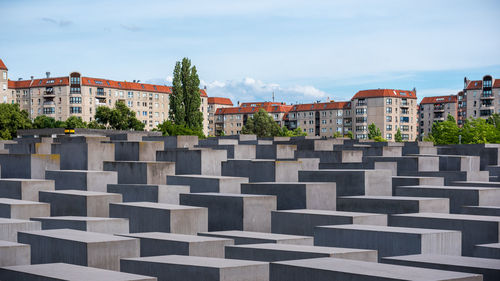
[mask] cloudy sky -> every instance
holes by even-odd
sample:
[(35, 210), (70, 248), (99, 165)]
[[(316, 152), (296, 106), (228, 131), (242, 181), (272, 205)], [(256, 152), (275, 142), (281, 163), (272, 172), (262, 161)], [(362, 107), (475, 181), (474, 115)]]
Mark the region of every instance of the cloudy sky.
[(376, 88), (416, 89), (419, 96), (454, 94), (463, 87), (463, 78), (480, 79), (486, 73), (500, 78), (500, 1), (425, 1), (381, 1), (289, 0), (285, 1), (261, 0), (244, 1), (206, 0), (163, 1), (135, 0), (110, 1), (100, 0), (70, 1), (56, 1), (0, 0), (0, 56), (8, 66), (10, 79), (44, 76), (47, 70), (54, 76), (67, 74), (72, 71), (79, 71), (87, 76), (130, 81), (136, 79), (143, 81), (170, 84), (174, 62), (188, 56), (197, 67), (203, 86), (207, 86), (210, 96), (225, 96), (237, 101), (270, 100), (274, 91), (277, 100), (289, 103), (349, 99), (358, 90)]

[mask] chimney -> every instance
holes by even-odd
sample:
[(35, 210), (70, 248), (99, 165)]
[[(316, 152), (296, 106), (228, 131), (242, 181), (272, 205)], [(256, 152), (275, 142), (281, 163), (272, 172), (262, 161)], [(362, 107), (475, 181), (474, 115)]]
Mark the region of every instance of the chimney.
[(22, 78), (18, 78), (18, 81), (22, 81)]
[(50, 72), (46, 72), (46, 78), (50, 78)]
[(237, 106), (240, 107), (240, 101), (237, 101)]
[(31, 76), (31, 80), (35, 79), (34, 78), (34, 76)]
[(207, 86), (205, 84), (204, 89), (205, 90), (207, 90)]
[(136, 83), (136, 80), (133, 80), (133, 83)]

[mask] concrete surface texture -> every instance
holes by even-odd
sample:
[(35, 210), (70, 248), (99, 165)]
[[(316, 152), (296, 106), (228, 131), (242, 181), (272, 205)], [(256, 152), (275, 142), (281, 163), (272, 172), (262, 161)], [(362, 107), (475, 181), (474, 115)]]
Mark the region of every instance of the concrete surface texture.
[(61, 135), (61, 130), (23, 130), (21, 136), (11, 141), (0, 141), (0, 280), (243, 280), (247, 281), (348, 280), (499, 280), (500, 240), (500, 144), (434, 146), (431, 142), (390, 143), (319, 137), (281, 137), (259, 138), (252, 134), (201, 139), (196, 136), (162, 136), (158, 133), (99, 130), (83, 130), (73, 135)]

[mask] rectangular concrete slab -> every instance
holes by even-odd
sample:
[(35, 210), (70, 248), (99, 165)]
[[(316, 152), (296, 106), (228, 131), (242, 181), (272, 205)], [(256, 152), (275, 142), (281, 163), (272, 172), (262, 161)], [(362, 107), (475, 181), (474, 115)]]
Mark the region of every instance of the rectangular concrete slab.
[(319, 258), (311, 259), (288, 261), (274, 262), (270, 264), (270, 280), (305, 281), (350, 280), (364, 280), (368, 281), (391, 280), (406, 281), (410, 280), (443, 281), (478, 281), (482, 280), (481, 275), (448, 271), (429, 269), (424, 269), (415, 267), (401, 266), (334, 258)]
[(176, 163), (172, 162), (137, 161), (105, 161), (103, 165), (103, 171), (114, 171), (118, 172), (118, 184), (166, 184), (166, 175), (175, 175), (175, 169)]
[(473, 256), (483, 258), (500, 259), (500, 243), (493, 243), (489, 244), (485, 244), (475, 245), (473, 252)]
[(13, 242), (0, 240), (0, 267), (8, 266), (21, 265), (25, 265), (30, 264), (30, 245)]
[(254, 244), (225, 246), (226, 258), (250, 260), (268, 262), (305, 259), (327, 257), (332, 257), (365, 261), (372, 262), (377, 262), (377, 251), (373, 250), (368, 250), (344, 248), (326, 247), (299, 245), (265, 243), (261, 244)]
[(31, 245), (31, 263), (35, 264), (61, 262), (113, 270), (119, 270), (120, 266), (119, 262), (120, 258), (135, 257), (139, 257), (139, 240), (131, 238), (117, 236), (106, 234), (68, 229), (55, 229), (53, 230), (47, 230), (24, 232), (19, 232), (18, 237), (19, 243), (23, 243)]
[(117, 172), (111, 171), (103, 171), (81, 170), (47, 170), (45, 173), (45, 178), (50, 179), (55, 181), (55, 190), (78, 190), (102, 192), (106, 192), (107, 188), (107, 184), (117, 184), (118, 176)]
[(210, 192), (231, 193), (241, 193), (240, 183), (248, 183), (248, 178), (242, 177), (219, 176), (199, 175), (174, 175), (172, 176), (167, 176), (167, 184), (180, 185), (186, 185), (190, 186), (190, 193)]
[(141, 184), (108, 184), (107, 192), (114, 193), (118, 193), (122, 195), (123, 202), (152, 202), (172, 204), (179, 204), (179, 197), (180, 193), (190, 193), (190, 188), (186, 185), (163, 185)]
[(363, 212), (392, 214), (405, 213), (428, 212), (432, 212), (449, 213), (449, 198), (436, 198), (416, 197), (394, 196), (372, 196), (366, 195), (364, 196), (345, 196), (337, 198), (337, 210), (342, 211)]
[(208, 230), (208, 211), (206, 208), (159, 203), (145, 202), (131, 202), (127, 203), (110, 203), (110, 217), (125, 218), (129, 220), (130, 226), (130, 232), (134, 233), (139, 232), (166, 232), (182, 234), (189, 234), (193, 235), (199, 232), (203, 232)]
[(123, 236), (136, 238), (140, 240), (141, 257), (165, 255), (178, 255), (199, 256), (224, 258), (224, 247), (235, 244), (233, 240), (229, 239), (190, 235), (179, 234), (159, 232), (147, 232), (143, 233), (124, 234)]
[(121, 194), (89, 191), (77, 190), (58, 190), (54, 191), (43, 191), (39, 193), (40, 201), (43, 202), (50, 203), (50, 216), (79, 216), (102, 217), (109, 217), (109, 203), (118, 203), (122, 202)]
[(265, 281), (269, 280), (269, 264), (261, 262), (204, 257), (169, 255), (164, 256), (147, 257), (123, 259), (121, 261), (122, 272), (132, 273), (158, 277), (158, 281), (169, 280), (197, 281), (201, 279), (207, 281), (241, 281), (254, 280)]
[(495, 281), (500, 280), (500, 260), (480, 258), (471, 257), (436, 255), (422, 254), (420, 255), (414, 255), (402, 256), (383, 258), (382, 261), (384, 263), (407, 266), (426, 268), (468, 273), (483, 274), (483, 281)]
[(46, 191), (55, 190), (55, 185), (54, 181), (50, 180), (32, 179), (19, 179), (12, 178), (8, 179), (0, 179), (0, 197), (15, 199), (31, 201), (39, 201), (39, 191)]
[(379, 225), (386, 226), (387, 224), (387, 214), (362, 213), (321, 210), (298, 209), (296, 210), (287, 210), (273, 211), (271, 215), (272, 228), (270, 232), (275, 233), (298, 235), (313, 236), (314, 234), (314, 227), (322, 225), (332, 225), (355, 224)]
[(115, 218), (95, 217), (73, 216), (56, 216), (52, 217), (39, 217), (31, 218), (31, 220), (40, 222), (43, 230), (65, 228), (84, 231), (113, 234), (118, 234), (129, 233), (129, 223), (127, 219)]
[(30, 219), (31, 217), (42, 216), (50, 216), (50, 205), (46, 203), (42, 203), (33, 201), (21, 200), (5, 198), (0, 198), (0, 217), (17, 219), (26, 220)]
[(17, 242), (17, 233), (20, 231), (30, 231), (41, 230), (41, 226), (40, 222), (25, 220), (0, 218), (0, 240), (15, 242)]
[(246, 244), (271, 243), (283, 244), (306, 245), (313, 246), (313, 238), (309, 236), (303, 236), (280, 234), (259, 232), (243, 231), (216, 231), (212, 232), (202, 232), (197, 235), (204, 236), (226, 238), (233, 239), (235, 245)]
[(126, 273), (90, 267), (63, 263), (46, 263), (48, 264), (43, 264), (19, 266), (12, 266), (0, 268), (0, 279), (5, 280), (32, 281), (30, 280), (59, 281), (64, 280), (71, 281), (86, 281), (90, 280), (111, 281), (154, 281), (158, 280), (154, 277)]
[(314, 243), (317, 246), (342, 247), (364, 249), (372, 249), (378, 251), (379, 259), (382, 257), (425, 253), (436, 254), (457, 255), (461, 255), (461, 233), (457, 231), (442, 230), (418, 228), (411, 228), (365, 225), (335, 225), (333, 226), (319, 226), (315, 228)]

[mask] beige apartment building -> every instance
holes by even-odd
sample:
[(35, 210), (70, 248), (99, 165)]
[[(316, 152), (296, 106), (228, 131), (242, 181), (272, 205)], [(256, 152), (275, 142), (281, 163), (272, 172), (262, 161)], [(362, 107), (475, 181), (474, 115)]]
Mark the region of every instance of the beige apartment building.
[(285, 103), (263, 102), (255, 102), (253, 103), (243, 103), (238, 107), (234, 107), (220, 108), (216, 110), (215, 119), (215, 126), (216, 134), (220, 135), (223, 131), (225, 135), (233, 135), (240, 134), (243, 127), (248, 119), (261, 108), (267, 111), (273, 119), (280, 127), (285, 126), (286, 116), (291, 107)]
[(344, 136), (348, 131), (352, 131), (352, 125), (351, 102), (335, 102), (318, 103), (304, 104), (293, 105), (287, 115), (288, 122), (287, 127), (291, 130), (299, 128), (310, 136), (323, 136), (330, 137), (337, 132)]
[(440, 122), (445, 121), (448, 115), (452, 116), (457, 120), (459, 110), (458, 105), (458, 100), (457, 95), (450, 95), (447, 96), (424, 97), (420, 103), (419, 114), (419, 127), (421, 136), (428, 136), (432, 131), (432, 126), (434, 122)]
[[(88, 122), (93, 120), (97, 107), (102, 106), (113, 107), (117, 101), (123, 102), (136, 113), (136, 117), (145, 124), (145, 130), (152, 130), (159, 124), (168, 119), (169, 105), (169, 96), (172, 92), (171, 87), (160, 85), (147, 84), (138, 82), (116, 81), (107, 79), (86, 77), (77, 72), (72, 72), (68, 77), (51, 77), (47, 72), (47, 78), (14, 81), (8, 80), (7, 92), (7, 98), (3, 97), (4, 102), (18, 103), (22, 109), (27, 111), (32, 119), (40, 115), (45, 115), (63, 121), (72, 116), (81, 117), (84, 121)], [(200, 90), (201, 100), (200, 109), (203, 113), (203, 128), (204, 134), (208, 134), (208, 98), (205, 90)]]
[(461, 112), (465, 111), (464, 118), (460, 118), (461, 123), (458, 124), (461, 125), (465, 119), (472, 117), (473, 118), (482, 118), (487, 119), (494, 113), (500, 113), (500, 79), (495, 79), (490, 75), (486, 75), (480, 80), (475, 80), (471, 81), (464, 77), (464, 89), (462, 93), (459, 93), (459, 101), (461, 105)]
[(216, 113), (219, 108), (224, 108), (233, 107), (233, 103), (232, 102), (229, 98), (215, 97), (208, 97), (207, 101), (208, 103), (208, 119), (207, 117), (208, 123), (208, 135), (210, 135), (215, 136), (216, 134), (215, 123), (216, 125)]
[(2, 60), (0, 58), (0, 95), (1, 103), (12, 103), (12, 97), (13, 96), (9, 95), (8, 88), (8, 69)]
[(357, 139), (368, 139), (368, 126), (373, 123), (381, 130), (382, 137), (390, 141), (394, 141), (394, 137), (399, 127), (404, 141), (414, 140), (417, 136), (417, 119), (418, 115), (416, 90), (409, 91), (396, 89), (375, 89), (373, 90), (365, 90), (357, 92), (353, 97), (351, 101), (353, 126), (353, 133)]

